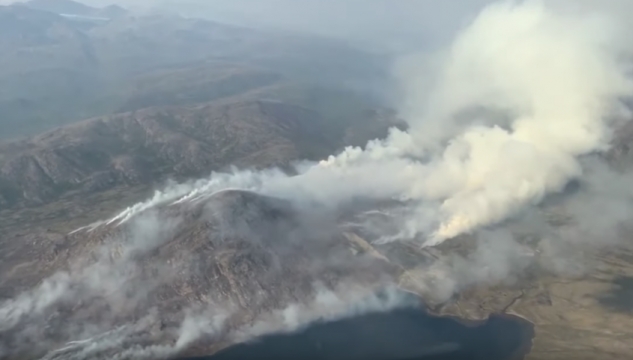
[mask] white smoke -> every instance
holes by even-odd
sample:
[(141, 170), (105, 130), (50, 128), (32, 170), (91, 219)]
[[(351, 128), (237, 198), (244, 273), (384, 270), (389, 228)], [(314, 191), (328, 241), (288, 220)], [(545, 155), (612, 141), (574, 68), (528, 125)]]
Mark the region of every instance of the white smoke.
[(158, 194), (149, 202), (132, 207), (113, 219), (123, 221), (158, 202), (198, 199), (225, 188), (236, 187), (305, 202), (315, 202), (335, 206), (358, 198), (407, 200), (417, 204), (402, 221), (403, 237), (424, 234), (425, 245), (435, 245), (447, 239), (508, 218), (524, 207), (539, 203), (549, 194), (561, 191), (569, 181), (582, 175), (581, 156), (606, 149), (610, 141), (614, 116), (618, 114), (620, 98), (631, 94), (633, 88), (621, 59), (618, 28), (604, 16), (591, 16), (552, 10), (540, 1), (506, 1), (489, 6), (460, 34), (444, 56), (429, 97), (424, 98), (414, 90), (419, 83), (418, 74), (426, 74), (425, 70), (409, 66), (404, 73), (409, 91), (405, 113), (411, 127), (408, 132), (393, 130), (387, 140), (370, 142), (365, 149), (350, 148), (317, 164), (302, 164), (299, 176), (289, 177), (281, 172), (272, 170), (261, 172), (242, 171), (229, 175), (214, 174), (211, 179)]
[[(178, 225), (178, 218), (158, 218), (155, 213), (150, 212), (137, 217), (124, 234), (116, 233), (105, 239), (103, 244), (98, 245), (91, 249), (91, 253), (72, 262), (69, 269), (56, 273), (31, 290), (24, 292), (13, 298), (0, 302), (0, 340), (15, 338), (10, 348), (2, 351), (9, 353), (15, 351), (32, 350), (36, 351), (40, 348), (55, 347), (54, 342), (49, 343), (51, 336), (45, 333), (51, 331), (55, 333), (52, 337), (62, 338), (66, 336), (73, 338), (89, 337), (93, 338), (111, 327), (121, 318), (128, 319), (147, 298), (148, 294), (159, 285), (170, 280), (172, 276), (167, 268), (158, 265), (151, 268), (155, 271), (155, 278), (144, 275), (141, 266), (134, 258), (138, 253), (147, 253), (170, 238)], [(73, 350), (78, 359), (84, 359), (78, 351), (87, 351), (87, 346), (100, 351), (94, 339), (88, 342), (71, 343), (67, 352)], [(98, 313), (97, 317), (107, 319), (92, 322), (85, 308)], [(112, 341), (114, 333), (108, 332), (103, 341)], [(70, 314), (62, 315), (68, 307), (78, 308)], [(37, 344), (29, 349), (31, 343)], [(59, 324), (60, 318), (63, 324)]]
[[(619, 62), (618, 46), (610, 41), (617, 38), (616, 29), (605, 18), (569, 16), (551, 11), (541, 2), (505, 2), (490, 6), (460, 35), (451, 48), (437, 79), (437, 84), (418, 119), (413, 119), (409, 134), (396, 133), (386, 141), (363, 152), (355, 148), (328, 160), (327, 165), (350, 169), (366, 167), (377, 159), (393, 165), (405, 155), (418, 156), (426, 153), (432, 160), (425, 162), (405, 161), (400, 170), (386, 167), (384, 172), (394, 179), (407, 178), (401, 194), (404, 198), (439, 202), (440, 225), (429, 244), (434, 244), (468, 231), (503, 220), (524, 206), (540, 202), (547, 194), (559, 191), (572, 179), (582, 175), (579, 156), (606, 149), (611, 133), (610, 118), (621, 97), (631, 94), (631, 83), (626, 77), (626, 69)], [(455, 117), (475, 106), (503, 110), (506, 117), (471, 118), (471, 124), (458, 124)]]
[(135, 322), (91, 337), (86, 339), (68, 342), (61, 348), (51, 351), (44, 356), (41, 360), (58, 360), (117, 359), (122, 360), (145, 359), (161, 359), (175, 356), (194, 342), (202, 338), (206, 340), (213, 340), (216, 336), (221, 336), (224, 331), (225, 322), (229, 314), (225, 309), (218, 308), (200, 312), (196, 312), (190, 309), (186, 311), (184, 319), (176, 333), (177, 339), (170, 344), (156, 344), (156, 339), (152, 339), (151, 329), (159, 319), (155, 311), (151, 311), (148, 315)]

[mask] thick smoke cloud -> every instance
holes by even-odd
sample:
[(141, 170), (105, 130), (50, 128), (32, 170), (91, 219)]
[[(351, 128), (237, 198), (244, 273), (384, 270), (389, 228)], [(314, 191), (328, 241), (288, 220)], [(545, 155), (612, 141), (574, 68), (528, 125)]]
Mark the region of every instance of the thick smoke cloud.
[[(562, 191), (569, 181), (582, 175), (581, 156), (606, 150), (611, 139), (613, 120), (620, 110), (618, 100), (631, 94), (632, 87), (621, 58), (617, 28), (609, 19), (599, 16), (578, 16), (553, 11), (541, 2), (505, 2), (488, 6), (456, 40), (443, 58), (442, 65), (428, 98), (408, 98), (405, 114), (411, 126), (407, 133), (394, 129), (387, 140), (370, 142), (365, 149), (350, 148), (317, 164), (301, 164), (299, 176), (289, 177), (279, 171), (254, 172), (244, 171), (229, 175), (214, 175), (211, 179), (160, 194), (146, 204), (140, 204), (117, 217), (125, 221), (134, 211), (161, 201), (209, 194), (227, 187), (244, 188), (297, 201), (314, 202), (337, 206), (358, 198), (380, 200), (395, 199), (412, 202), (408, 221), (410, 236), (424, 233), (426, 245), (435, 245), (446, 239), (503, 221), (524, 207), (540, 203), (548, 194)], [(403, 74), (417, 83), (416, 69), (410, 69)]]
[[(418, 115), (420, 120), (413, 123), (409, 134), (396, 134), (383, 143), (362, 151), (351, 149), (340, 155), (329, 159), (327, 165), (346, 169), (365, 168), (374, 164), (377, 159), (391, 166), (399, 161), (401, 170), (385, 172), (393, 177), (405, 178), (401, 194), (408, 199), (440, 202), (438, 219), (441, 223), (430, 244), (503, 220), (525, 205), (540, 202), (547, 194), (562, 190), (568, 181), (581, 175), (582, 169), (578, 161), (579, 156), (602, 150), (609, 144), (611, 130), (609, 118), (620, 97), (630, 94), (631, 85), (622, 66), (616, 62), (619, 48), (610, 42), (616, 35), (607, 19), (570, 17), (552, 12), (540, 2), (519, 4), (504, 3), (488, 7), (456, 41), (446, 57), (429, 102)], [(455, 117), (475, 106), (502, 110), (505, 116), (494, 118), (484, 113), (465, 126)], [(424, 162), (405, 160), (405, 156), (429, 156), (431, 160)]]
[[(551, 2), (500, 2), (485, 8), (445, 51), (433, 56), (416, 55), (403, 60), (395, 70), (403, 85), (402, 114), (410, 125), (407, 131), (393, 129), (387, 139), (371, 141), (365, 148), (349, 148), (318, 163), (299, 163), (295, 177), (275, 169), (212, 174), (209, 178), (182, 184), (172, 184), (144, 202), (131, 206), (114, 217), (77, 230), (75, 235), (109, 226), (126, 230), (124, 244), (107, 243), (98, 261), (53, 276), (37, 288), (0, 304), (0, 334), (15, 330), (21, 341), (46, 338), (22, 327), (26, 323), (46, 323), (47, 310), (72, 299), (105, 298), (108, 305), (125, 305), (132, 311), (154, 287), (171, 280), (169, 270), (153, 279), (138, 276), (136, 256), (147, 253), (169, 239), (180, 219), (155, 215), (154, 208), (199, 203), (229, 189), (249, 190), (290, 201), (300, 209), (316, 208), (328, 212), (341, 212), (361, 202), (367, 210), (345, 226), (357, 226), (372, 234), (375, 245), (413, 239), (422, 247), (434, 247), (461, 235), (473, 234), (474, 251), (467, 255), (452, 254), (408, 272), (417, 279), (416, 289), (442, 302), (468, 286), (511, 282), (536, 263), (555, 272), (575, 274), (582, 270), (571, 249), (617, 244), (619, 224), (626, 222), (633, 194), (626, 187), (628, 175), (613, 171), (595, 155), (608, 149), (612, 133), (624, 113), (618, 102), (633, 90), (622, 60), (626, 58), (619, 28), (605, 13), (592, 14)], [(178, 326), (170, 328), (169, 341), (162, 338), (160, 317), (149, 309), (145, 317), (112, 331), (115, 321), (86, 325), (65, 335), (72, 341), (47, 354), (48, 358), (138, 358), (170, 356), (200, 339), (224, 336), (240, 341), (272, 331), (290, 331), (320, 318), (332, 318), (401, 306), (407, 302), (396, 295), (371, 298), (374, 291), (389, 284), (388, 280), (368, 287), (348, 285), (333, 289), (316, 287), (315, 299), (297, 304), (284, 304), (276, 312), (264, 314), (227, 336), (227, 321), (236, 309), (221, 303), (180, 312)], [(538, 247), (530, 247), (516, 240), (516, 233), (539, 237)], [(571, 181), (578, 182), (580, 190), (568, 194)], [(565, 220), (562, 224), (552, 224), (552, 212)], [(124, 318), (126, 311), (109, 314), (112, 318)], [(604, 215), (596, 219), (595, 210)]]

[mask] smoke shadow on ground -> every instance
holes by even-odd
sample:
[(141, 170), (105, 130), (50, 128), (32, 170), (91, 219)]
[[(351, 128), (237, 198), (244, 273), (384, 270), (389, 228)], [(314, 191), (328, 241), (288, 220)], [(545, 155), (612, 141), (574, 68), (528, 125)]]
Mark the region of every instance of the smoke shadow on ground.
[(371, 313), (356, 317), (329, 322), (318, 322), (296, 333), (268, 335), (253, 341), (233, 346), (212, 356), (186, 359), (182, 360), (223, 360), (270, 359), (287, 360), (294, 359), (317, 360), (459, 360), (507, 360), (522, 359), (530, 349), (533, 332), (532, 324), (520, 318), (508, 316), (494, 316), (484, 322), (476, 323), (467, 323), (455, 318), (432, 316), (424, 308), (406, 308), (380, 313)]
[(615, 311), (628, 313), (633, 312), (633, 276), (617, 276), (611, 283), (615, 285), (613, 290), (598, 299), (601, 304), (606, 307)]

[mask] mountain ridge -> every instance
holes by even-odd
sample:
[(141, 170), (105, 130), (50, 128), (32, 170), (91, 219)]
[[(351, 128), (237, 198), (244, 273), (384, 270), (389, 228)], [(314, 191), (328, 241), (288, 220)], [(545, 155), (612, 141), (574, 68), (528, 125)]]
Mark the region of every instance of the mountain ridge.
[(119, 16), (123, 16), (127, 14), (127, 11), (122, 7), (114, 4), (100, 8), (89, 6), (79, 2), (71, 0), (30, 0), (22, 4), (28, 7), (34, 9), (51, 12), (60, 15), (79, 16), (88, 18), (101, 18), (105, 20)]
[[(230, 165), (266, 167), (287, 165), (290, 161), (304, 159), (318, 160), (343, 146), (345, 132), (331, 125), (317, 112), (299, 106), (264, 100), (226, 100), (197, 105), (156, 107), (96, 118), (59, 128), (23, 141), (0, 144), (0, 205), (9, 206), (24, 202), (32, 205), (48, 202), (67, 192), (80, 190), (86, 192), (100, 191), (120, 185), (148, 184), (158, 179), (174, 176), (181, 179), (201, 176)], [(368, 137), (384, 135), (388, 127), (398, 123), (394, 120), (377, 114), (363, 120), (366, 126), (350, 121), (347, 128), (374, 126), (377, 130), (361, 136), (365, 142)]]
[[(21, 4), (0, 6), (0, 110), (4, 117), (0, 121), (0, 138), (8, 138), (33, 135), (59, 126), (95, 116), (140, 109), (147, 106), (205, 102), (251, 90), (277, 82), (304, 83), (341, 89), (369, 89), (371, 80), (379, 76), (377, 61), (369, 54), (337, 41), (272, 32), (265, 32), (203, 20), (161, 15), (122, 16), (101, 22), (76, 21), (49, 11), (40, 10)], [(156, 89), (147, 86), (148, 81), (157, 85)]]

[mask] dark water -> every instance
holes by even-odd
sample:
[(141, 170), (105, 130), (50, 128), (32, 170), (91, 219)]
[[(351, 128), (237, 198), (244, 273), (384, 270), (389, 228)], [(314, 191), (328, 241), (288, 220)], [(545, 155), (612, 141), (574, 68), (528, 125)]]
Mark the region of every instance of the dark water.
[(469, 359), (482, 360), (509, 360), (522, 359), (529, 349), (533, 333), (531, 324), (521, 319), (508, 316), (493, 316), (488, 321), (476, 324), (467, 324), (451, 318), (432, 316), (422, 309), (408, 308), (385, 313), (369, 314), (353, 318), (326, 323), (314, 324), (304, 330), (290, 334), (270, 335), (250, 343), (236, 345), (211, 356), (197, 359), (214, 360), (276, 359), (319, 360), (455, 360)]
[(618, 276), (612, 281), (613, 289), (599, 297), (598, 299), (602, 305), (607, 307), (612, 310), (625, 313), (633, 313), (633, 277), (629, 276)]

